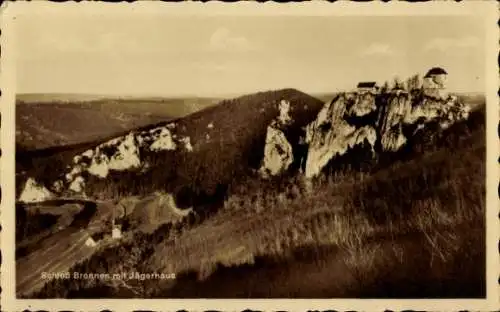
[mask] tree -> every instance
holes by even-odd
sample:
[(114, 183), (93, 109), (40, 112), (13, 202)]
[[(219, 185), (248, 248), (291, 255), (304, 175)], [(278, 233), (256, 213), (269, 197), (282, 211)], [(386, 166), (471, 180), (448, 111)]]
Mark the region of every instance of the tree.
[(385, 81), (382, 86), (380, 90), (382, 94), (383, 93), (386, 93), (389, 89), (389, 82), (387, 81)]
[(421, 88), (422, 87), (422, 83), (419, 74), (415, 74), (407, 79), (406, 84), (407, 90), (410, 91), (417, 90)]
[(406, 90), (405, 87), (404, 83), (401, 80), (398, 76), (395, 76), (393, 81), (393, 85), (392, 89), (395, 89)]

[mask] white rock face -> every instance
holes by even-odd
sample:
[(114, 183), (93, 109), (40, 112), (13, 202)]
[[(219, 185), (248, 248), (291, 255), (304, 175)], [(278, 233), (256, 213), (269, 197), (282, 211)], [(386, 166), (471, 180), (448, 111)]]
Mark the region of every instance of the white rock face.
[(150, 150), (154, 151), (167, 150), (174, 150), (176, 149), (176, 145), (173, 139), (171, 132), (167, 128), (163, 128), (158, 136), (155, 140), (150, 146)]
[(314, 140), (310, 142), (305, 171), (305, 176), (308, 178), (318, 175), (321, 171), (334, 156), (345, 154), (350, 149), (357, 145), (367, 142), (373, 147), (377, 138), (375, 128), (368, 126), (357, 128), (350, 125), (344, 121), (339, 121), (334, 128), (330, 128), (330, 131), (325, 132), (322, 136), (316, 135)]
[(122, 142), (118, 145), (117, 150), (110, 159), (108, 164), (110, 169), (115, 170), (127, 170), (127, 169), (140, 167), (141, 163), (139, 155), (139, 150), (135, 142), (135, 137), (133, 133), (129, 133)]
[(85, 186), (85, 182), (83, 178), (84, 177), (78, 176), (72, 181), (69, 187), (69, 189), (73, 191), (74, 192), (79, 193), (83, 192)]
[(419, 105), (412, 109), (411, 112), (404, 122), (409, 123), (413, 123), (419, 120), (430, 121), (438, 118), (440, 122), (443, 125), (457, 122), (468, 118), (470, 110), (469, 106), (463, 104), (458, 101), (457, 97), (453, 96), (450, 96), (444, 100), (426, 99)]
[[(374, 153), (377, 140), (380, 139), (381, 152), (397, 151), (408, 142), (408, 138), (404, 135), (403, 129), (409, 126), (414, 127), (414, 135), (418, 135), (418, 131), (424, 128), (428, 122), (437, 122), (443, 130), (456, 122), (468, 118), (469, 108), (460, 103), (456, 97), (450, 96), (444, 99), (426, 95), (425, 91), (418, 97), (414, 98), (408, 93), (402, 90), (396, 90), (385, 95), (383, 107), (377, 108), (376, 95), (368, 93), (347, 93), (339, 96), (331, 102), (325, 104), (315, 120), (307, 126), (306, 141), (309, 145), (305, 172), (305, 176), (309, 178), (318, 175), (324, 167), (335, 156), (344, 154), (357, 145), (368, 143)], [(383, 114), (377, 113), (378, 117), (364, 121), (357, 117), (364, 117), (380, 109)], [(351, 125), (347, 120), (357, 119)]]
[(373, 93), (369, 92), (365, 92), (363, 93), (358, 95), (354, 95), (354, 103), (351, 107), (349, 111), (350, 114), (359, 117), (364, 116), (372, 112), (377, 109), (375, 102), (375, 96)]
[(281, 100), (278, 107), (279, 111), (278, 121), (282, 124), (288, 124), (290, 121), (291, 123), (291, 118), (289, 114), (290, 110), (290, 102), (285, 100)]
[[(124, 171), (132, 169), (142, 169), (146, 166), (141, 160), (139, 147), (144, 147), (152, 151), (176, 150), (176, 144), (171, 130), (176, 126), (173, 122), (165, 126), (163, 126), (140, 132), (141, 133), (131, 132), (124, 136), (115, 138), (86, 151), (80, 155), (77, 155), (73, 158), (74, 164), (65, 176), (66, 181), (69, 185), (69, 189), (75, 192), (84, 192), (85, 182), (81, 175), (83, 171), (100, 178), (106, 178), (109, 174), (110, 170), (120, 171)], [(185, 144), (187, 148), (191, 147), (188, 139)]]
[(107, 164), (108, 160), (106, 156), (103, 160), (103, 158), (95, 158), (93, 159), (91, 164), (87, 169), (88, 172), (93, 175), (102, 178), (106, 178), (109, 173), (109, 167)]
[(291, 105), (289, 101), (282, 99), (278, 105), (279, 114), (275, 120), (274, 119), (267, 128), (265, 145), (264, 150), (264, 156), (260, 170), (261, 175), (264, 177), (271, 175), (277, 175), (287, 170), (289, 166), (293, 163), (293, 149), (285, 135), (283, 129), (293, 121), (289, 113), (290, 113)]
[(456, 97), (450, 96), (445, 99), (437, 98), (433, 96), (425, 96), (420, 103), (413, 105), (411, 97), (408, 94), (402, 93), (391, 95), (388, 104), (388, 110), (382, 121), (381, 136), (381, 143), (383, 151), (397, 151), (407, 142), (407, 138), (403, 134), (403, 126), (413, 124), (417, 125), (417, 131), (424, 128), (426, 123), (433, 121), (437, 121), (444, 130), (454, 123), (461, 120), (467, 119), (469, 114), (469, 108), (458, 101)]
[[(74, 192), (83, 192), (85, 184), (81, 174), (85, 172), (100, 178), (105, 178), (109, 175), (110, 171), (126, 171), (134, 169), (139, 169), (142, 173), (147, 169), (149, 165), (141, 159), (140, 150), (148, 150), (153, 152), (168, 151), (175, 151), (180, 144), (189, 152), (193, 151), (193, 146), (191, 143), (191, 138), (186, 136), (179, 139), (175, 133), (177, 126), (174, 122), (169, 124), (138, 132), (133, 131), (124, 136), (114, 138), (82, 153), (73, 158), (73, 165), (68, 167), (68, 171), (65, 175), (65, 180), (70, 189)], [(206, 127), (213, 128), (213, 122)], [(210, 139), (207, 133), (207, 140)]]
[[(84, 170), (93, 175), (103, 178), (107, 177), (110, 170), (116, 170), (121, 171), (140, 167), (141, 165), (138, 146), (135, 142), (135, 136), (132, 132), (124, 137), (115, 138), (109, 141), (99, 145), (92, 151), (86, 151), (84, 156), (91, 158), (91, 162), (88, 166), (82, 161), (74, 166), (70, 173), (66, 175), (67, 182), (73, 180), (74, 176), (79, 174)], [(111, 150), (111, 152), (105, 151), (107, 150)]]
[(69, 182), (73, 180), (75, 176), (81, 174), (82, 170), (83, 170), (81, 165), (77, 164), (71, 169), (71, 171), (65, 175), (66, 181)]
[(387, 110), (385, 116), (382, 117), (381, 134), (381, 144), (384, 151), (396, 151), (407, 142), (407, 140), (402, 131), (402, 125), (408, 120), (411, 109), (411, 101), (409, 95), (406, 93), (396, 92), (388, 99), (387, 106)]
[(262, 166), (260, 170), (264, 176), (268, 174), (273, 175), (279, 174), (286, 170), (293, 162), (293, 151), (292, 147), (281, 130), (270, 124), (267, 129), (266, 139), (264, 151), (264, 157)]
[[(304, 175), (308, 178), (314, 177), (319, 174), (322, 170), (334, 156), (342, 155), (355, 146), (368, 142), (372, 149), (376, 141), (377, 137), (375, 129), (370, 125), (366, 125), (358, 128), (348, 123), (343, 117), (347, 115), (362, 116), (374, 111), (374, 98), (370, 93), (366, 93), (357, 98), (357, 94), (343, 95), (325, 104), (314, 121), (306, 127), (306, 141), (309, 145), (309, 148)], [(347, 104), (353, 100), (354, 95), (354, 103), (348, 111)]]
[(190, 141), (190, 137), (185, 137), (179, 140), (183, 143), (184, 143), (184, 145), (187, 151), (192, 152), (193, 150), (193, 148)]
[(94, 151), (90, 149), (90, 150), (85, 151), (82, 155), (83, 156), (88, 157), (86, 158), (90, 158), (94, 155)]
[(75, 163), (75, 164), (81, 161), (81, 157), (83, 156), (78, 155), (73, 158), (73, 163)]
[(49, 199), (53, 197), (53, 194), (47, 189), (43, 186), (39, 185), (33, 178), (28, 178), (25, 184), (25, 186), (19, 197), (19, 201), (29, 203), (37, 202), (41, 202)]

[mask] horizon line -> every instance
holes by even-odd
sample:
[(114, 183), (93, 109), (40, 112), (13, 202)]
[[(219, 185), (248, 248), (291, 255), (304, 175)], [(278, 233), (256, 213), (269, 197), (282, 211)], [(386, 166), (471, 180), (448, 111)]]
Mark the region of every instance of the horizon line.
[[(201, 98), (217, 98), (229, 96), (238, 96), (247, 95), (262, 92), (276, 91), (286, 89), (296, 89), (296, 90), (311, 94), (329, 94), (341, 92), (349, 92), (357, 89), (356, 88), (348, 89), (342, 89), (323, 91), (304, 91), (299, 88), (288, 87), (288, 88), (265, 89), (253, 91), (230, 92), (226, 93), (202, 94), (171, 94), (149, 93), (126, 94), (110, 93), (70, 92), (23, 92), (15, 93), (16, 100), (20, 96), (50, 95), (57, 96), (76, 96), (100, 98), (103, 99), (108, 98), (112, 99), (127, 98)], [(461, 90), (459, 91), (449, 90), (449, 93), (486, 93), (485, 91), (477, 90)]]

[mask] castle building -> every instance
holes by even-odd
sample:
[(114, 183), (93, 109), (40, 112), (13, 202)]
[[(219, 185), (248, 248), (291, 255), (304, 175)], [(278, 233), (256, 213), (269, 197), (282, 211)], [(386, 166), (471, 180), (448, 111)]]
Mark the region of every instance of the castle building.
[(423, 84), (423, 90), (426, 95), (441, 98), (447, 97), (446, 91), (446, 87), (447, 77), (448, 73), (441, 67), (432, 67), (427, 73), (424, 77)]
[(360, 92), (377, 92), (379, 88), (376, 82), (359, 82), (357, 86), (357, 91)]

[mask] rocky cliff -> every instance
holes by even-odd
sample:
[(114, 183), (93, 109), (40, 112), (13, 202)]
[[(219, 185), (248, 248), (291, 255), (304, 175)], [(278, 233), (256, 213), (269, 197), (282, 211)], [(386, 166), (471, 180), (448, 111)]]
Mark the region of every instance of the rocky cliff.
[(307, 158), (305, 166), (305, 177), (313, 177), (320, 173), (323, 167), (336, 155), (342, 155), (346, 153), (355, 146), (361, 145), (367, 143), (372, 147), (374, 146), (376, 141), (375, 118), (377, 110), (375, 94), (371, 93), (357, 94), (359, 93), (344, 93), (339, 95), (333, 100), (325, 105), (313, 122), (307, 126), (305, 140), (308, 145)]
[(347, 154), (357, 146), (362, 146), (369, 149), (375, 157), (377, 153), (395, 152), (402, 148), (411, 136), (418, 136), (420, 131), (430, 123), (437, 124), (440, 129), (447, 129), (452, 123), (468, 118), (469, 108), (452, 95), (445, 98), (434, 97), (418, 91), (409, 93), (401, 90), (396, 90), (384, 94), (364, 93), (342, 93), (325, 105), (313, 122), (307, 126), (306, 141), (308, 145), (307, 159), (305, 169), (305, 177), (313, 177), (319, 174), (324, 167), (338, 156)]
[(285, 134), (286, 129), (291, 125), (292, 120), (289, 114), (290, 108), (290, 101), (282, 100), (279, 105), (279, 114), (277, 118), (271, 122), (271, 124), (267, 127), (263, 163), (260, 169), (261, 174), (264, 176), (279, 174), (287, 170), (294, 160), (293, 149)]

